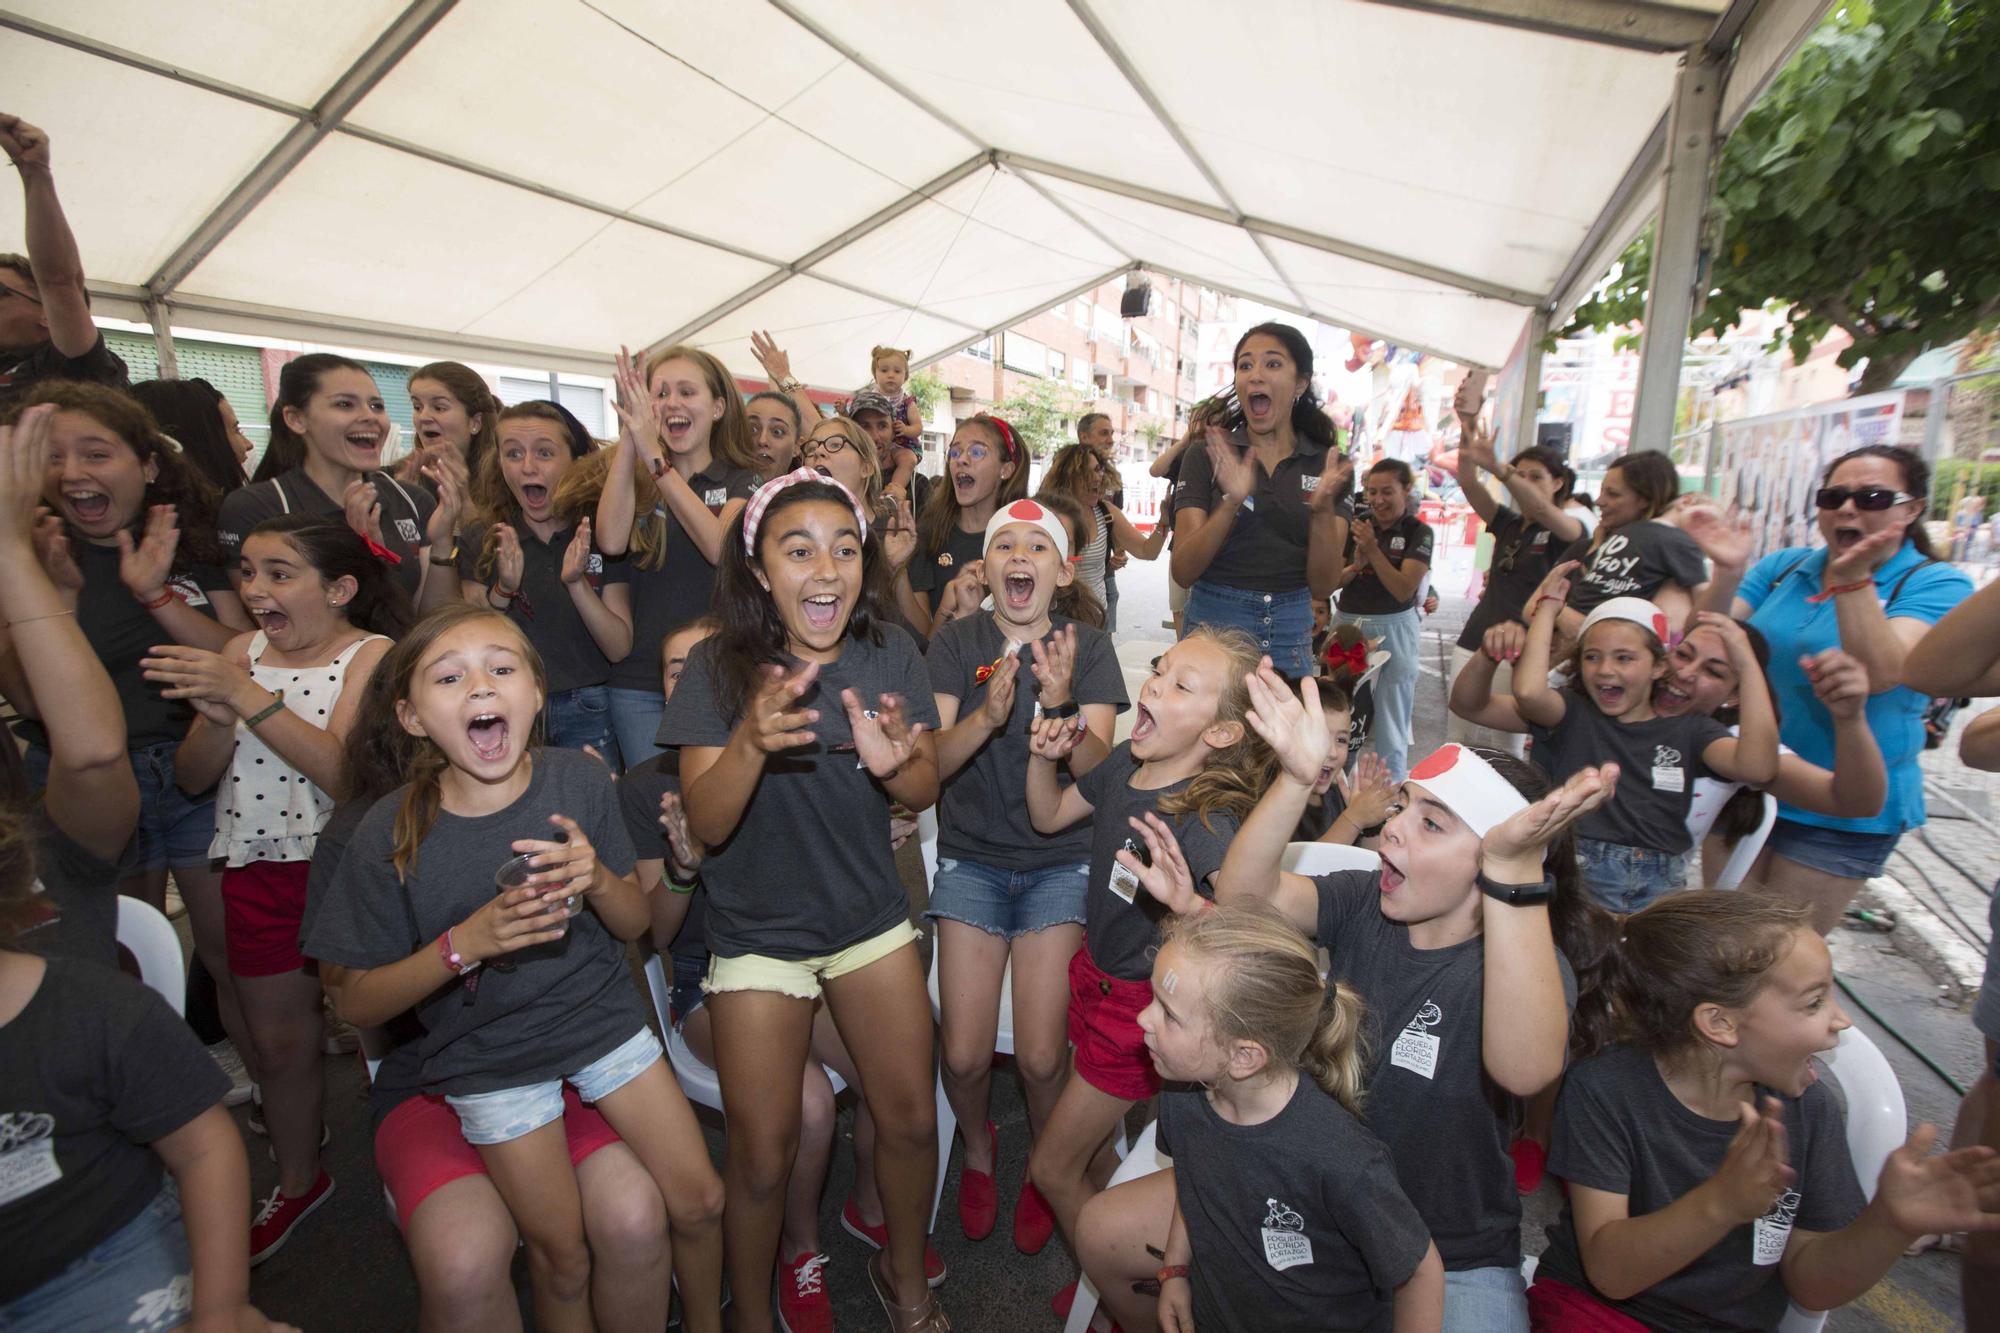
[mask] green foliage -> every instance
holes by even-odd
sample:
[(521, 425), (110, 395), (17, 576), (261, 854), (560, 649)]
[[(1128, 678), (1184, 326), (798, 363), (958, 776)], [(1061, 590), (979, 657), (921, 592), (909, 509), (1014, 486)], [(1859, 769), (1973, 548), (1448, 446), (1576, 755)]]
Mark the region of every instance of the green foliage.
[[(1887, 387), (1915, 355), (2000, 321), (2000, 76), (2000, 7), (1977, 0), (1858, 0), (1835, 9), (1725, 143), (1718, 168), (1710, 292), (1694, 317), (1693, 333), (1719, 333), (1735, 324), (1741, 312), (1774, 305), (1790, 314), (1772, 335), (1771, 350), (1787, 346), (1798, 360), (1836, 326), (1854, 338), (1840, 364), (1870, 359), (1862, 391)], [(1635, 321), (1642, 313), (1652, 250), (1649, 232), (1629, 247), (1606, 288), (1581, 307), (1566, 334)]]
[(929, 421), (937, 407), (949, 398), (949, 386), (935, 370), (927, 368), (910, 377), (904, 387), (906, 392), (916, 399), (921, 409), (923, 420)]
[(1964, 496), (1979, 495), (1986, 499), (1984, 514), (1988, 517), (2000, 512), (2000, 463), (1984, 463), (1958, 459), (1946, 459), (1938, 462), (1933, 475), (1931, 493), (1934, 501), (1929, 518), (1943, 520), (1949, 517), (1954, 498), (1959, 496), (1959, 486), (1964, 485)]
[(992, 410), (1012, 427), (1034, 457), (1045, 457), (1073, 440), (1072, 424), (1078, 412), (1079, 402), (1066, 386), (1052, 379), (1025, 377), (1016, 393), (995, 404)]

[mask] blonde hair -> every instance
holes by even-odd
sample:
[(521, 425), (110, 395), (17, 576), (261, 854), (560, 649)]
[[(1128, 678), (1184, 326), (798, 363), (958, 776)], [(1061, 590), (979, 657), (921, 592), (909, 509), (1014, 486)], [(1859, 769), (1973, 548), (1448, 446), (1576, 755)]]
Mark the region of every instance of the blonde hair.
[(1223, 685), (1217, 701), (1216, 723), (1235, 722), (1241, 725), (1241, 736), (1227, 748), (1211, 753), (1202, 770), (1181, 791), (1161, 798), (1155, 806), (1162, 816), (1194, 813), (1207, 827), (1216, 811), (1244, 819), (1276, 778), (1277, 763), (1274, 755), (1246, 720), (1250, 704), (1245, 677), (1257, 669), (1263, 654), (1257, 642), (1240, 629), (1201, 625), (1190, 631), (1180, 642), (1202, 641), (1212, 644), (1227, 657)]
[[(575, 460), (564, 472), (553, 497), (553, 509), (567, 526), (572, 526), (585, 516), (593, 518), (613, 461), (617, 456), (617, 449), (599, 448)], [(651, 572), (663, 568), (668, 541), (667, 521), (657, 505), (649, 504), (646, 497), (654, 494), (654, 479), (635, 450), (633, 456), (636, 493), (634, 518), (628, 538), (628, 557), (634, 566)]]
[(1207, 966), (1203, 1000), (1211, 1030), (1220, 1042), (1253, 1041), (1265, 1049), (1273, 1066), (1302, 1071), (1352, 1113), (1360, 1114), (1366, 1061), (1362, 1036), (1363, 1002), (1357, 990), (1336, 981), (1322, 980), (1316, 946), (1267, 904), (1247, 901), (1170, 919), (1164, 939)]
[(652, 355), (646, 361), (645, 378), (650, 393), (653, 378), (660, 367), (674, 359), (686, 359), (697, 365), (710, 392), (724, 407), (723, 415), (715, 422), (710, 434), (710, 455), (730, 467), (754, 471), (757, 461), (752, 451), (747, 417), (743, 397), (726, 368), (710, 353), (686, 344), (676, 344)]
[(815, 433), (823, 427), (831, 425), (846, 439), (848, 450), (857, 452), (866, 473), (864, 502), (872, 516), (880, 516), (883, 482), (880, 461), (876, 454), (874, 442), (865, 429), (850, 417), (842, 415), (817, 420), (801, 437), (799, 444), (800, 463), (805, 462), (805, 450)]
[(911, 350), (878, 345), (871, 349), (870, 362), (871, 376), (883, 360), (900, 359), (907, 373), (912, 356)]
[[(449, 761), (433, 739), (411, 734), (395, 715), (394, 704), (410, 701), (417, 672), (424, 657), (445, 634), (473, 621), (490, 620), (505, 626), (518, 641), (520, 654), (530, 669), (537, 689), (546, 697), (546, 673), (542, 658), (523, 632), (506, 614), (462, 601), (441, 607), (419, 622), (385, 654), (373, 678), (384, 682), (381, 696), (390, 704), (378, 717), (357, 719), (357, 726), (370, 731), (370, 745), (390, 770), (410, 777), (394, 822), (392, 862), (400, 880), (408, 881), (422, 843), (435, 824), (442, 800), (441, 777)], [(527, 741), (528, 749), (543, 744), (543, 722), (539, 710)]]

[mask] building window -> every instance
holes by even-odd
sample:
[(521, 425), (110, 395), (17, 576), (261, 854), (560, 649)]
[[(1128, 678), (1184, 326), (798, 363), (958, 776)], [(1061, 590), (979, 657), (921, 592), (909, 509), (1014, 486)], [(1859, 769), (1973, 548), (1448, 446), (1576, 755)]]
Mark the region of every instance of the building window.
[(1048, 373), (1050, 377), (1059, 380), (1063, 379), (1067, 373), (1067, 361), (1065, 355), (1058, 351), (1051, 349), (1048, 354)]
[(993, 358), (993, 338), (989, 336), (977, 341), (966, 348), (966, 354), (974, 358), (990, 362)]

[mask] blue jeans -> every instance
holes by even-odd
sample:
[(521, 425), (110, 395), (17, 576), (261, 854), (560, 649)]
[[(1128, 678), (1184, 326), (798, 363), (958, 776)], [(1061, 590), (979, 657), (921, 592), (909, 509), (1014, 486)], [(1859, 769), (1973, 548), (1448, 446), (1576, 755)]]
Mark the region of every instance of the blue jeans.
[(1190, 589), (1183, 619), (1182, 637), (1203, 625), (1221, 629), (1231, 628), (1246, 631), (1272, 659), (1275, 670), (1294, 679), (1313, 674), (1314, 663), (1311, 650), (1312, 598), (1305, 588), (1275, 593), (1254, 592), (1200, 580)]
[(1446, 1272), (1444, 1312), (1441, 1327), (1444, 1333), (1528, 1333), (1530, 1324), (1525, 1294), (1525, 1283), (1517, 1266), (1499, 1266)]
[[(120, 873), (126, 875), (169, 867), (206, 867), (211, 863), (209, 848), (215, 834), (214, 790), (189, 798), (175, 781), (175, 756), (179, 741), (165, 741), (131, 750), (129, 755), (139, 791), (140, 807), (137, 826), (120, 859)], [(33, 789), (45, 788), (51, 762), (48, 749), (30, 744), (22, 758), (27, 781)]]
[(551, 694), (545, 706), (545, 743), (551, 747), (581, 749), (587, 745), (595, 748), (616, 771), (618, 755), (613, 751), (606, 686), (591, 685)]
[(1414, 609), (1380, 615), (1337, 614), (1337, 623), (1357, 625), (1366, 639), (1380, 638), (1390, 657), (1373, 684), (1374, 711), (1370, 743), (1389, 768), (1396, 783), (1407, 777), (1415, 688), (1419, 673), (1419, 612)]
[(1802, 823), (1780, 817), (1775, 823), (1766, 842), (1767, 851), (1823, 873), (1849, 879), (1866, 880), (1880, 875), (1901, 834), (1861, 832)]
[(662, 752), (656, 741), (666, 697), (659, 691), (613, 686), (607, 689), (612, 729), (615, 735), (622, 767), (629, 771)]
[(1062, 863), (1028, 870), (1012, 870), (966, 859), (940, 858), (932, 884), (926, 917), (960, 922), (1008, 940), (1059, 925), (1084, 923), (1089, 862)]
[(192, 1259), (183, 1224), (180, 1200), (171, 1180), (166, 1180), (157, 1196), (126, 1224), (69, 1264), (59, 1275), (0, 1309), (0, 1329), (10, 1333), (66, 1333), (87, 1329), (135, 1330), (139, 1333), (160, 1333), (186, 1325), (192, 1312)]
[(1599, 905), (1615, 913), (1634, 913), (1669, 893), (1685, 888), (1688, 882), (1688, 854), (1677, 854), (1580, 837), (1576, 839), (1579, 866), (1587, 891)]

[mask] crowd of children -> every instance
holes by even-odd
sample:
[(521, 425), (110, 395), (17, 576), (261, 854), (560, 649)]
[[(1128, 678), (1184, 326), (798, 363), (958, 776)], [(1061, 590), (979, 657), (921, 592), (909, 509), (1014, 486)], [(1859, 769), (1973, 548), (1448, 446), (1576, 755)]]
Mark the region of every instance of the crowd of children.
[[(617, 361), (619, 439), (603, 447), (558, 403), (498, 404), (468, 368), (441, 362), (413, 376), (418, 451), (384, 472), (385, 408), (365, 366), (322, 353), (286, 365), (257, 478), (226, 497), (133, 398), (59, 381), (30, 389), (0, 428), (0, 688), (23, 719), (0, 817), (0, 1328), (279, 1329), (249, 1305), (249, 1275), (326, 1201), (322, 1006), (369, 1034), (377, 1169), (412, 1257), (424, 1329), (518, 1327), (508, 1263), (523, 1244), (537, 1328), (660, 1329), (673, 1285), (688, 1329), (832, 1329), (820, 1216), (840, 1087), (855, 1091), (856, 1182), (839, 1222), (873, 1250), (865, 1277), (894, 1333), (947, 1330), (944, 1264), (929, 1241), (940, 1088), (959, 1125), (958, 1226), (983, 1241), (1002, 1215), (990, 1081), (1003, 1016), (1026, 1095), (1029, 1175), (1008, 1209), (1013, 1245), (1033, 1255), (1059, 1234), (1100, 1296), (1099, 1329), (1769, 1329), (1790, 1302), (1825, 1310), (1864, 1293), (1918, 1234), (2000, 1229), (2000, 1158), (1988, 1147), (1933, 1154), (1928, 1126), (1862, 1183), (1816, 1063), (1846, 1028), (1826, 947), (1801, 909), (1752, 891), (1705, 890), (1694, 860), (1739, 791), (1852, 820), (1878, 813), (1890, 783), (1867, 717), (1871, 665), (1835, 645), (1799, 663), (1832, 740), (1828, 768), (1782, 745), (1764, 634), (1718, 612), (1646, 455), (1620, 460), (1596, 535), (1478, 633), (1451, 696), (1466, 721), (1533, 738), (1531, 759), (1453, 742), (1408, 762), (1416, 619), (1432, 553), (1399, 462), (1363, 473), (1364, 514), (1310, 396), (1310, 347), (1267, 325), (1239, 345), (1238, 395), (1207, 432), (1174, 561), (1198, 575), (1186, 630), (1133, 691), (1103, 627), (1109, 554), (1160, 554), (1107, 499), (1098, 456), (1074, 445), (1031, 499), (1023, 441), (991, 414), (958, 423), (937, 478), (922, 477), (908, 352), (874, 348), (870, 384), (826, 418), (767, 335), (754, 341), (778, 389), (743, 402), (723, 365), (692, 346)], [(117, 893), (159, 901), (170, 870), (260, 1098), (278, 1184), (252, 1215), (244, 1148), (221, 1105), (228, 1082), (164, 1001), (114, 971)], [(1522, 1145), (1569, 1190), (1531, 1283), (1522, 1274)], [(935, 809), (931, 985), (894, 849)], [(1106, 1189), (1129, 1112), (1152, 1100), (1169, 1169)], [(662, 1042), (713, 1068), (728, 1136), (719, 1170)], [(630, 943), (667, 954), (669, 1032), (657, 1032), (628, 966)], [(1306, 592), (1342, 598), (1324, 675), (1307, 670)], [(1339, 854), (1352, 869), (1295, 872), (1300, 854)], [(1297, 567), (1264, 592), (1257, 572), (1277, 554)]]

